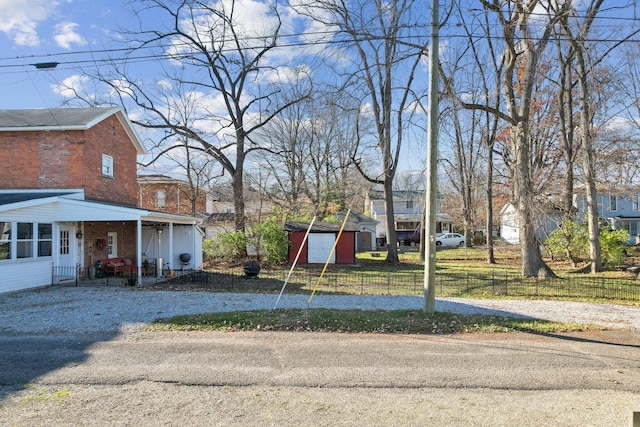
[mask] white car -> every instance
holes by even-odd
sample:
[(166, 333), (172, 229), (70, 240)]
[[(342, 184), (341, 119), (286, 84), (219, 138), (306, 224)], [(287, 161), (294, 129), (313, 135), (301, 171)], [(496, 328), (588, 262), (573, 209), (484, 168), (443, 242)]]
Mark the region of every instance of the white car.
[(436, 246), (463, 246), (465, 242), (465, 239), (463, 235), (455, 233), (446, 233), (436, 238)]

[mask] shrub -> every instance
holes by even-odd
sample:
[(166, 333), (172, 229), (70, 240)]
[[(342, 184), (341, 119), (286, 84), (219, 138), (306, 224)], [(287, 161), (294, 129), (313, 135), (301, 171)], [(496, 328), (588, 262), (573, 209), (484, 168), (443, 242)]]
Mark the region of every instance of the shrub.
[[(555, 257), (565, 257), (568, 249), (574, 259), (589, 259), (589, 250), (588, 229), (587, 224), (569, 220), (565, 222), (563, 226), (553, 231), (544, 243), (545, 248), (550, 256)], [(615, 266), (620, 265), (624, 262), (625, 252), (625, 244), (629, 239), (629, 232), (625, 229), (611, 230), (607, 225), (601, 227), (600, 232), (601, 260), (603, 264), (610, 266)]]
[(243, 232), (239, 231), (232, 232), (221, 232), (217, 234), (211, 239), (205, 239), (203, 242), (203, 254), (205, 262), (210, 262), (221, 258), (225, 259), (242, 258), (246, 255), (247, 238)]
[(260, 254), (263, 261), (272, 264), (279, 263), (287, 258), (289, 247), (288, 235), (283, 229), (275, 216), (263, 221), (250, 229), (249, 234), (248, 242), (254, 246), (258, 254)]
[(272, 217), (250, 228), (246, 234), (240, 231), (218, 233), (211, 239), (205, 239), (203, 242), (203, 253), (205, 262), (212, 262), (219, 259), (232, 260), (240, 260), (246, 257), (248, 246), (255, 249), (262, 261), (273, 264), (286, 260), (288, 254), (289, 244), (287, 233), (283, 230), (277, 218)]

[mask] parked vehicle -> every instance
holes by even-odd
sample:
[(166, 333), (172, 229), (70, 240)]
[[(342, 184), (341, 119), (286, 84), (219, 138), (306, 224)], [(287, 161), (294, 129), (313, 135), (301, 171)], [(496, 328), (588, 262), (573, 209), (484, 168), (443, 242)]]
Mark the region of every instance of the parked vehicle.
[(465, 239), (463, 235), (456, 233), (446, 233), (436, 238), (436, 246), (463, 246), (465, 242)]
[(417, 231), (396, 231), (396, 235), (399, 246), (416, 246), (420, 244), (420, 233)]

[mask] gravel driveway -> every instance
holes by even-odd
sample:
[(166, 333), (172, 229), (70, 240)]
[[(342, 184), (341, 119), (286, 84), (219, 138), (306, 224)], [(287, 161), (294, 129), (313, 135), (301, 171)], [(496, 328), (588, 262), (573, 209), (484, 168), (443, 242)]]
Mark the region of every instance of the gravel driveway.
[[(627, 425), (638, 410), (640, 308), (575, 302), (437, 299), (436, 310), (463, 313), (493, 314), (601, 324), (627, 331), (597, 331), (580, 335), (490, 334), (439, 336), (360, 334), (239, 332), (235, 333), (153, 333), (141, 331), (141, 326), (159, 317), (191, 313), (274, 308), (278, 295), (143, 290), (134, 288), (54, 287), (0, 295), (0, 424), (20, 426), (71, 425), (170, 425), (261, 426), (450, 425), (473, 426), (551, 425), (576, 426)], [(309, 306), (305, 295), (283, 295), (277, 308), (422, 309), (422, 297), (316, 295)]]
[[(272, 294), (217, 293), (190, 291), (159, 291), (120, 287), (49, 287), (42, 289), (0, 295), (0, 333), (9, 335), (74, 334), (96, 334), (100, 335), (139, 330), (142, 325), (158, 318), (182, 314), (244, 310), (273, 309), (279, 296)], [(436, 311), (444, 311), (466, 314), (487, 314), (518, 317), (528, 317), (554, 321), (588, 323), (614, 328), (640, 330), (640, 307), (603, 304), (533, 300), (477, 300), (453, 298), (436, 299)], [(350, 296), (316, 295), (308, 305), (308, 295), (290, 295), (284, 294), (278, 303), (277, 308), (328, 308), (373, 310), (418, 309), (423, 308), (423, 298), (416, 296)]]

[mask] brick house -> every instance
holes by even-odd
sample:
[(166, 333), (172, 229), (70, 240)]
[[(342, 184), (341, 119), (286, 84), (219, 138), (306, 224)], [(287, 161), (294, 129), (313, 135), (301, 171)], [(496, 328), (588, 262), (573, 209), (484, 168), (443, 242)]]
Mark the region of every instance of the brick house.
[(145, 149), (123, 110), (117, 107), (17, 110), (0, 110), (0, 162), (4, 165), (0, 177), (0, 277), (12, 277), (11, 281), (0, 281), (0, 292), (47, 285), (75, 276), (98, 260), (121, 259), (139, 276), (142, 272), (143, 259), (162, 259), (171, 269), (180, 265), (179, 254), (192, 253), (191, 268), (200, 268), (202, 259), (201, 235), (197, 227), (199, 220), (194, 217), (150, 210), (138, 206), (137, 155), (145, 154)]
[(197, 216), (198, 214), (205, 215), (213, 212), (213, 197), (210, 192), (205, 189), (199, 188), (192, 190), (188, 182), (163, 175), (141, 175), (137, 177), (138, 189), (139, 207), (164, 212), (185, 215)]

